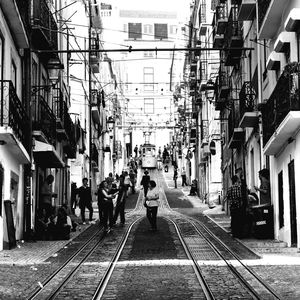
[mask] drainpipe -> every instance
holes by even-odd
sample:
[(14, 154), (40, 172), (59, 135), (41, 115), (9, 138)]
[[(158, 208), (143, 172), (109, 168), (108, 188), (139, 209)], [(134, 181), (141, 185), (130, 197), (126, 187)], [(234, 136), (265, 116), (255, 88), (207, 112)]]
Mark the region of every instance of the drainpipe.
[[(257, 64), (258, 72), (258, 103), (262, 103), (262, 83), (261, 78), (262, 80), (261, 71), (262, 71), (261, 64), (261, 56), (260, 49), (261, 47), (259, 43), (257, 43), (257, 56), (258, 66)], [(260, 112), (259, 113), (259, 133), (260, 153), (260, 169), (262, 169), (264, 165), (263, 158), (264, 157), (263, 150), (263, 135), (262, 120), (262, 116)], [(259, 28), (258, 9), (258, 1), (256, 1), (256, 27), (257, 33), (256, 31), (257, 37), (258, 40)]]

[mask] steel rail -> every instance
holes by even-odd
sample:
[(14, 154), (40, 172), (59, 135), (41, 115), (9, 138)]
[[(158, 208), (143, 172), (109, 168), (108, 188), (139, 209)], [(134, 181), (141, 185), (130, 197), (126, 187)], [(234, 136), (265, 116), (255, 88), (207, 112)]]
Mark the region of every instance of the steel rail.
[(210, 288), (202, 273), (198, 263), (196, 259), (189, 249), (188, 245), (185, 242), (179, 227), (171, 218), (163, 217), (168, 220), (173, 224), (178, 235), (180, 241), (189, 260), (193, 263), (192, 266), (195, 272), (197, 278), (201, 287), (203, 292), (204, 292), (206, 299), (210, 300), (211, 299), (216, 299), (213, 294), (213, 293)]
[(41, 283), (42, 285), (34, 290), (27, 299), (29, 300), (34, 299), (47, 284), (49, 284), (52, 279), (60, 272), (77, 256), (86, 248), (89, 246), (89, 245), (94, 239), (101, 231), (103, 229), (99, 228), (99, 230), (96, 230), (96, 232), (73, 253), (65, 262), (48, 277)]
[(93, 297), (92, 296), (91, 300), (100, 300), (103, 295), (110, 279), (123, 250), (128, 239), (128, 237), (131, 231), (133, 226), (145, 216), (141, 216), (136, 220), (131, 223), (126, 232), (123, 236), (122, 240), (119, 244), (117, 249), (107, 269), (99, 284), (98, 285)]
[(244, 279), (244, 277), (230, 261), (224, 257), (224, 256), (221, 252), (217, 247), (217, 246), (213, 244), (211, 240), (204, 235), (195, 224), (201, 226), (204, 231), (212, 238), (218, 242), (227, 252), (231, 254), (242, 267), (246, 270), (273, 296), (277, 299), (281, 299), (279, 295), (275, 292), (269, 284), (268, 284), (258, 275), (246, 265), (242, 261), (240, 257), (234, 252), (221, 240), (215, 235), (201, 222), (192, 218), (187, 217), (191, 222), (198, 233), (203, 237), (225, 262), (231, 270), (245, 286), (257, 299), (261, 299), (260, 295), (256, 292), (254, 288)]

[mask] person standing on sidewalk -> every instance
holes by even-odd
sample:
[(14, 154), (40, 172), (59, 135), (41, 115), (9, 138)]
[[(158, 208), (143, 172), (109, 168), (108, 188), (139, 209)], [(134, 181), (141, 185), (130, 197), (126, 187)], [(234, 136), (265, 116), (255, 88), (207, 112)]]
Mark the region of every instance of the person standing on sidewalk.
[(51, 216), (53, 212), (52, 199), (53, 198), (57, 197), (57, 194), (53, 193), (52, 190), (52, 184), (54, 181), (54, 176), (50, 174), (50, 175), (47, 176), (41, 188), (41, 209), (45, 209), (46, 215), (46, 217), (50, 217)]
[(184, 167), (183, 167), (181, 172), (182, 182), (182, 186), (187, 186), (186, 177), (186, 171)]
[(177, 188), (177, 182), (178, 174), (177, 167), (174, 167), (174, 173), (173, 177), (175, 188)]
[(83, 178), (82, 181), (83, 185), (78, 189), (79, 205), (81, 212), (82, 223), (85, 224), (86, 224), (85, 219), (85, 209), (87, 208), (89, 211), (89, 221), (92, 221), (93, 213), (92, 200), (91, 189), (92, 188), (88, 187), (88, 180), (87, 178)]
[(228, 189), (226, 197), (226, 201), (228, 201), (230, 209), (231, 219), (231, 232), (233, 237), (241, 238), (243, 234), (243, 215), (244, 217), (243, 209), (242, 190), (238, 175), (234, 175), (232, 178), (232, 186)]
[(157, 215), (159, 203), (159, 193), (157, 189), (156, 188), (156, 183), (154, 180), (150, 180), (149, 183), (149, 189), (147, 193), (147, 195), (144, 199), (144, 207), (145, 205), (147, 211), (146, 214), (151, 226), (151, 230), (156, 231), (157, 229)]

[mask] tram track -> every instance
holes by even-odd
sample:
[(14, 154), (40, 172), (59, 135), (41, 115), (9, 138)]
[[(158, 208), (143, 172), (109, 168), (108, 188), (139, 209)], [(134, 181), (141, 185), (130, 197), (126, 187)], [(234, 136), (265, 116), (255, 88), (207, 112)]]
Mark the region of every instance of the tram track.
[[(94, 251), (102, 245), (105, 240), (107, 234), (102, 226), (94, 225), (94, 229), (93, 234), (74, 251), (56, 270), (39, 284), (39, 285), (26, 299), (30, 300), (41, 299), (56, 299), (59, 294), (68, 283), (76, 274), (88, 259), (93, 255)], [(127, 219), (139, 213), (142, 209), (141, 201), (137, 201), (137, 205), (134, 209), (127, 213)], [(101, 280), (100, 286), (104, 285)], [(130, 224), (129, 227), (130, 228), (134, 225)], [(128, 235), (126, 232), (125, 237)], [(95, 227), (99, 227), (96, 230)], [(107, 278), (107, 275), (103, 276)], [(133, 224), (136, 222), (135, 220)], [(110, 266), (108, 269), (112, 267)]]
[[(178, 231), (181, 232), (180, 226), (176, 222), (179, 220), (186, 222), (190, 222), (200, 237), (205, 240), (212, 250), (219, 256), (229, 269), (249, 293), (253, 299), (282, 299), (271, 286), (244, 263), (237, 253), (233, 251), (202, 222), (191, 217), (185, 216), (178, 212), (172, 210), (169, 205), (166, 197), (163, 191), (163, 188), (160, 189), (164, 195), (161, 207), (164, 211), (163, 214), (169, 215), (168, 219), (179, 227)], [(201, 269), (197, 263), (196, 273), (201, 273)], [(208, 297), (212, 296), (212, 298), (206, 298), (209, 299), (215, 299), (213, 293), (208, 292)], [(190, 254), (194, 263), (196, 260), (191, 251)], [(171, 219), (170, 215), (173, 215), (177, 220)], [(208, 283), (204, 283), (205, 287), (210, 285)], [(189, 244), (185, 243), (187, 248), (189, 248)], [(200, 278), (205, 278), (202, 274)], [(186, 240), (183, 236), (182, 240)]]
[[(172, 238), (180, 241), (183, 250), (191, 268), (184, 271), (185, 277), (194, 275), (198, 282), (201, 292), (197, 291), (198, 295), (202, 295), (200, 299), (228, 299), (237, 295), (245, 299), (281, 299), (271, 286), (256, 274), (243, 260), (240, 256), (231, 249), (201, 221), (172, 210), (165, 195), (162, 181), (158, 179), (158, 172), (151, 170), (152, 179), (156, 179), (161, 196), (160, 211), (161, 218), (166, 220), (172, 228), (172, 232), (178, 236)], [(123, 262), (119, 266), (120, 259), (130, 235), (135, 236), (134, 226), (138, 224), (144, 217), (143, 198), (142, 192), (140, 192), (135, 208), (126, 214), (127, 224), (126, 228), (116, 230), (116, 234), (108, 234), (106, 239), (103, 229), (99, 228), (74, 254), (67, 259), (65, 263), (46, 279), (42, 283), (42, 287), (34, 291), (27, 299), (66, 299), (66, 294), (68, 299), (89, 299), (96, 300), (101, 299), (105, 295), (104, 299), (117, 299), (117, 291), (114, 298), (109, 298), (114, 285), (111, 280), (119, 278), (126, 268)], [(121, 267), (115, 275), (116, 266)], [(82, 291), (86, 292), (83, 296)]]

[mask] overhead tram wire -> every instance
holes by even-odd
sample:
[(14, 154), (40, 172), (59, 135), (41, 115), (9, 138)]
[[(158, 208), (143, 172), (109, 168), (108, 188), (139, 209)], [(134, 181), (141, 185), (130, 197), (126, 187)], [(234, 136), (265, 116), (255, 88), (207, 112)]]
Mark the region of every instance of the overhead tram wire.
[(91, 53), (100, 52), (98, 53), (106, 52), (137, 52), (152, 51), (156, 52), (173, 51), (184, 51), (188, 52), (205, 51), (218, 51), (239, 50), (254, 50), (254, 48), (250, 47), (229, 47), (225, 48), (217, 47), (204, 48), (200, 47), (195, 47), (173, 48), (157, 48), (159, 47), (151, 48), (134, 48), (130, 46), (129, 49), (101, 49), (83, 50), (79, 49), (71, 50), (52, 50), (44, 49), (46, 50), (36, 49), (32, 50), (33, 52), (40, 53), (79, 53), (77, 52), (84, 53), (88, 53), (93, 52)]

